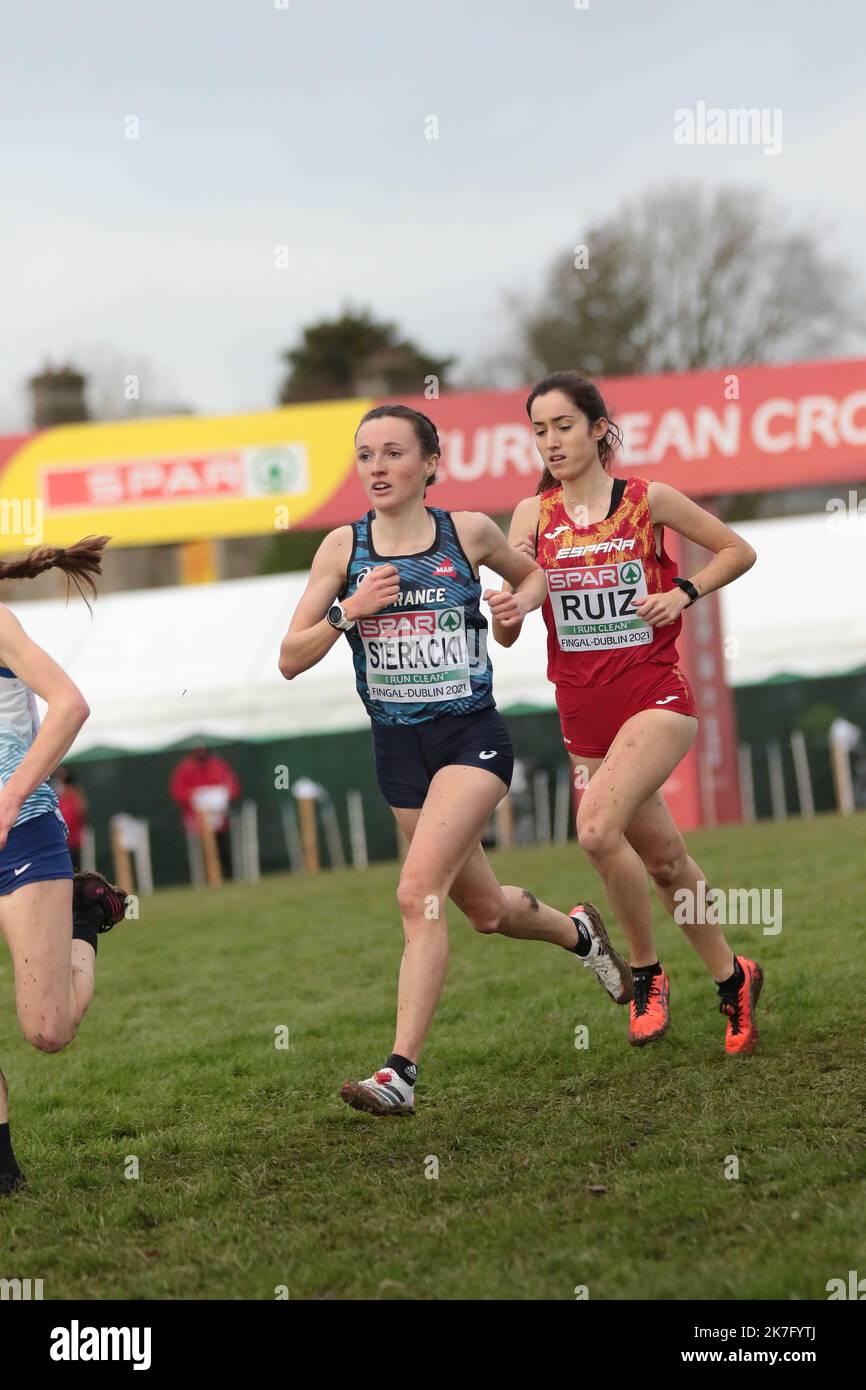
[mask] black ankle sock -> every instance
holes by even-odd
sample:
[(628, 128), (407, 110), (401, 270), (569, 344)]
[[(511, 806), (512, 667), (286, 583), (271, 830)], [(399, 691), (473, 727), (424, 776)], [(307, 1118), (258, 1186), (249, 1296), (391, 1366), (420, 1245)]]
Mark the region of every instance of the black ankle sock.
[(735, 988), (739, 989), (743, 984), (745, 977), (742, 967), (735, 955), (734, 960), (734, 970), (731, 976), (727, 980), (718, 983), (717, 988), (721, 992)]
[(97, 950), (97, 942), (99, 929), (102, 925), (104, 920), (101, 906), (97, 903), (73, 908), (73, 939), (83, 940), (92, 946), (95, 953)]
[(398, 1054), (391, 1054), (386, 1061), (385, 1066), (396, 1072), (407, 1086), (414, 1087), (417, 1079), (417, 1067), (414, 1062)]
[(7, 1167), (10, 1160), (14, 1163), (14, 1155), (12, 1150), (9, 1125), (8, 1122), (0, 1124), (0, 1169)]
[(658, 960), (654, 964), (638, 967), (632, 967), (632, 975), (650, 978), (662, 973), (662, 968)]
[(25, 1179), (15, 1158), (11, 1143), (9, 1126), (8, 1122), (0, 1125), (0, 1195), (8, 1195), (24, 1184)]
[(575, 926), (577, 934), (577, 940), (574, 946), (570, 949), (580, 957), (585, 957), (589, 954), (592, 944), (592, 938), (584, 922), (574, 915), (571, 919)]

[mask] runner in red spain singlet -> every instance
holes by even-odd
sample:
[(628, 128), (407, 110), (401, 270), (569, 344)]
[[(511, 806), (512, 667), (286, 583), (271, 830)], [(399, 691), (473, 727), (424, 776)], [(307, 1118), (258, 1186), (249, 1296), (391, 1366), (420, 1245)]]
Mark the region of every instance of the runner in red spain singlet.
[[(564, 742), (572, 753), (602, 758), (625, 720), (642, 709), (658, 705), (694, 718), (697, 714), (691, 690), (677, 663), (676, 642), (683, 624), (680, 616), (665, 627), (652, 627), (634, 606), (649, 595), (674, 590), (675, 565), (663, 548), (662, 528), (653, 525), (648, 499), (648, 482), (638, 478), (614, 480), (608, 516), (593, 525), (578, 526), (566, 511), (561, 484), (540, 494), (535, 557), (548, 576), (548, 598), (542, 609), (548, 636), (548, 678), (555, 686)], [(605, 700), (595, 698), (598, 686), (605, 686)]]
[[(545, 469), (535, 495), (518, 503), (508, 539), (545, 570), (548, 593), (542, 609), (547, 630), (548, 676), (554, 686), (562, 731), (578, 790), (577, 838), (604, 881), (610, 903), (628, 941), (635, 991), (630, 1009), (629, 1042), (639, 1046), (662, 1037), (670, 1025), (669, 980), (660, 963), (654, 939), (647, 873), (654, 881), (658, 896), (687, 936), (718, 986), (721, 1012), (727, 1016), (726, 1052), (752, 1052), (758, 1037), (754, 1014), (763, 976), (756, 962), (732, 953), (714, 913), (706, 914), (706, 882), (672, 819), (660, 790), (696, 740), (697, 712), (688, 682), (677, 664), (676, 644), (686, 607), (743, 574), (755, 560), (754, 551), (724, 523), (669, 485), (640, 478), (613, 479), (610, 468), (621, 436), (596, 385), (575, 373), (562, 371), (545, 379), (531, 391), (526, 408)], [(711, 552), (711, 560), (690, 578), (678, 576), (663, 543), (666, 527)], [(518, 638), (520, 624), (507, 630), (494, 620), (494, 639), (509, 646)]]

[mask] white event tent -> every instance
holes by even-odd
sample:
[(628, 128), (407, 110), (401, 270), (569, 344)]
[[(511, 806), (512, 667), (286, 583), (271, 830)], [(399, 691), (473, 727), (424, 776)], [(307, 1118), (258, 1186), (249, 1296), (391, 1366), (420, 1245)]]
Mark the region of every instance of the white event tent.
[[(348, 643), (342, 639), (316, 668), (289, 683), (277, 671), (278, 644), (306, 581), (306, 574), (286, 575), (104, 595), (94, 605), (92, 617), (75, 592), (70, 599), (10, 603), (31, 637), (60, 662), (84, 692), (93, 712), (74, 746), (75, 754), (94, 748), (141, 750), (164, 747), (195, 735), (230, 739), (287, 738), (366, 726), (367, 721), (355, 691)], [(842, 672), (866, 664), (866, 524), (836, 533), (823, 515), (741, 524), (736, 529), (754, 545), (760, 558), (751, 572), (722, 594), (724, 631), (739, 639), (727, 663), (729, 682), (738, 685), (764, 681), (784, 672), (809, 676)], [(515, 647), (505, 650), (491, 642), (497, 703), (503, 711), (518, 706), (553, 708), (553, 692), (546, 679), (545, 633), (540, 614), (533, 614)], [(498, 587), (495, 576), (482, 574), (483, 583)]]

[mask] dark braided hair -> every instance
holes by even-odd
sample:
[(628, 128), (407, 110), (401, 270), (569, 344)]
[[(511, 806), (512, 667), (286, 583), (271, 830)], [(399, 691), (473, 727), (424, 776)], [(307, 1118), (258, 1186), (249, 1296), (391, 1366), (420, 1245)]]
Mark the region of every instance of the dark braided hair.
[[(416, 435), (423, 459), (435, 456), (440, 457), (442, 452), (437, 429), (432, 420), (421, 412), (401, 404), (377, 406), (367, 412), (359, 423), (355, 434), (367, 421), (391, 417), (407, 420), (412, 426)], [(436, 469), (428, 479), (425, 487), (437, 482)]]
[(59, 568), (67, 577), (67, 600), (69, 595), (69, 579), (74, 583), (89, 609), (88, 593), (91, 598), (96, 598), (95, 577), (101, 574), (103, 549), (111, 538), (107, 536), (88, 536), (68, 548), (56, 547), (39, 547), (20, 559), (0, 563), (0, 580), (33, 578), (52, 568)]

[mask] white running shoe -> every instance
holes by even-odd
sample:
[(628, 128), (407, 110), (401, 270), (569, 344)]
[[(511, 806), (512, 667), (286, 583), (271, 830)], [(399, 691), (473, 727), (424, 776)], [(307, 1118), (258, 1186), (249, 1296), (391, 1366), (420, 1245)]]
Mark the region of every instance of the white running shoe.
[(380, 1116), (385, 1115), (408, 1116), (414, 1115), (414, 1089), (405, 1083), (393, 1069), (385, 1067), (366, 1080), (360, 1082), (346, 1081), (341, 1088), (342, 1099), (353, 1108)]
[(586, 902), (576, 906), (568, 915), (573, 919), (579, 919), (588, 931), (593, 941), (588, 956), (578, 956), (584, 966), (593, 970), (606, 992), (619, 1004), (627, 1004), (634, 996), (634, 983), (630, 966), (611, 944), (599, 911), (593, 904)]

